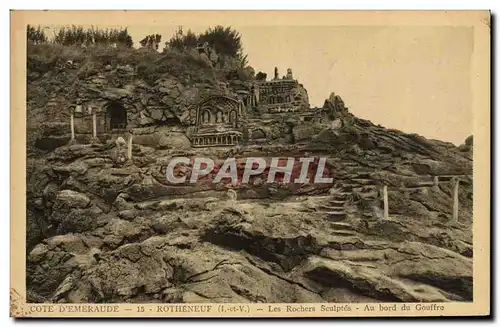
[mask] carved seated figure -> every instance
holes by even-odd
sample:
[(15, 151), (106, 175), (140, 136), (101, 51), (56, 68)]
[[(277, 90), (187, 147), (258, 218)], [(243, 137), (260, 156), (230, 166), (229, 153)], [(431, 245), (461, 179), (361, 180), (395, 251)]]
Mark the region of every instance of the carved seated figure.
[(235, 124), (237, 119), (236, 118), (237, 115), (235, 111), (231, 111), (229, 115), (229, 121), (230, 123)]
[(216, 114), (216, 123), (224, 123), (224, 117), (222, 112), (220, 111), (219, 110)]
[(203, 114), (202, 121), (207, 124), (210, 123), (210, 115), (208, 111), (205, 111)]
[(122, 137), (118, 137), (116, 141), (115, 140), (116, 147), (115, 154), (114, 152), (113, 158), (116, 165), (119, 166), (123, 165), (127, 160), (127, 155), (126, 142)]

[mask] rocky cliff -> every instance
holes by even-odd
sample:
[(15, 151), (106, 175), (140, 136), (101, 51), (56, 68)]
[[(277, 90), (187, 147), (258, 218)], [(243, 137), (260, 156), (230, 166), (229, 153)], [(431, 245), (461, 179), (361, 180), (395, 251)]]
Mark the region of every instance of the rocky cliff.
[[(267, 141), (259, 145), (194, 150), (185, 134), (190, 118), (189, 109), (203, 94), (213, 92), (233, 94), (233, 85), (246, 85), (245, 77), (229, 78), (224, 69), (185, 55), (162, 55), (150, 52), (61, 53), (52, 61), (39, 48), (31, 50), (28, 60), (27, 255), (27, 278), (28, 300), (35, 302), (285, 302), (472, 301), (472, 138), (460, 146), (386, 128), (352, 115), (339, 96), (332, 94), (319, 111), (321, 119), (306, 124), (294, 117), (264, 122)], [(238, 198), (227, 197), (227, 187), (215, 184), (169, 185), (165, 179), (165, 162), (178, 155), (216, 157), (327, 157), (327, 167), (335, 177), (333, 185), (280, 185), (256, 183), (234, 187)], [(78, 99), (96, 102), (120, 99), (143, 125), (137, 127), (131, 161), (117, 165), (115, 142), (68, 142), (67, 108)], [(179, 122), (174, 127), (161, 124), (161, 116), (151, 108), (166, 107)], [(455, 179), (460, 181), (458, 222), (452, 219), (453, 187)], [(388, 188), (389, 218), (383, 217), (381, 189), (384, 184)]]

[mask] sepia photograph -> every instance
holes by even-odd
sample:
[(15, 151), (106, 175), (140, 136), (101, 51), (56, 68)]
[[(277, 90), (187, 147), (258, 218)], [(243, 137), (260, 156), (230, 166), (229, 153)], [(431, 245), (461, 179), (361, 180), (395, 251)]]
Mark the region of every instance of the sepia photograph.
[(11, 21), (15, 56), (16, 104), (11, 107), (13, 135), (20, 137), (11, 158), (20, 190), (10, 198), (18, 215), (12, 217), (12, 248), (11, 315), (18, 316), (302, 316), (458, 315), (465, 313), (489, 314), (489, 136), (489, 11), (441, 12), (234, 12), (12, 11)]

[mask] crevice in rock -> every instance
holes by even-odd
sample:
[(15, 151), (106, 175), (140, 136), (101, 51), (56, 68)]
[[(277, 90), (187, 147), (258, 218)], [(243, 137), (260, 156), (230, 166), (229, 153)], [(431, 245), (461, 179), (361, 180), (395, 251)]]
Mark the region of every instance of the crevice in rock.
[(297, 282), (282, 276), (264, 267), (259, 266), (259, 265), (247, 256), (246, 257), (247, 261), (255, 267), (267, 274), (275, 277), (288, 283), (296, 285), (302, 288), (307, 291), (320, 295), (320, 293), (315, 291), (311, 289), (299, 282)]

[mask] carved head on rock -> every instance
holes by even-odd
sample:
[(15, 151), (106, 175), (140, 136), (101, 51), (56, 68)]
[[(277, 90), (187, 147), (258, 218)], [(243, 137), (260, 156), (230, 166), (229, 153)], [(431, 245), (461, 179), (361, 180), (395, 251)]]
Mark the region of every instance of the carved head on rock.
[(124, 137), (118, 137), (115, 142), (116, 146), (118, 147), (122, 147), (126, 145), (126, 141), (122, 138)]

